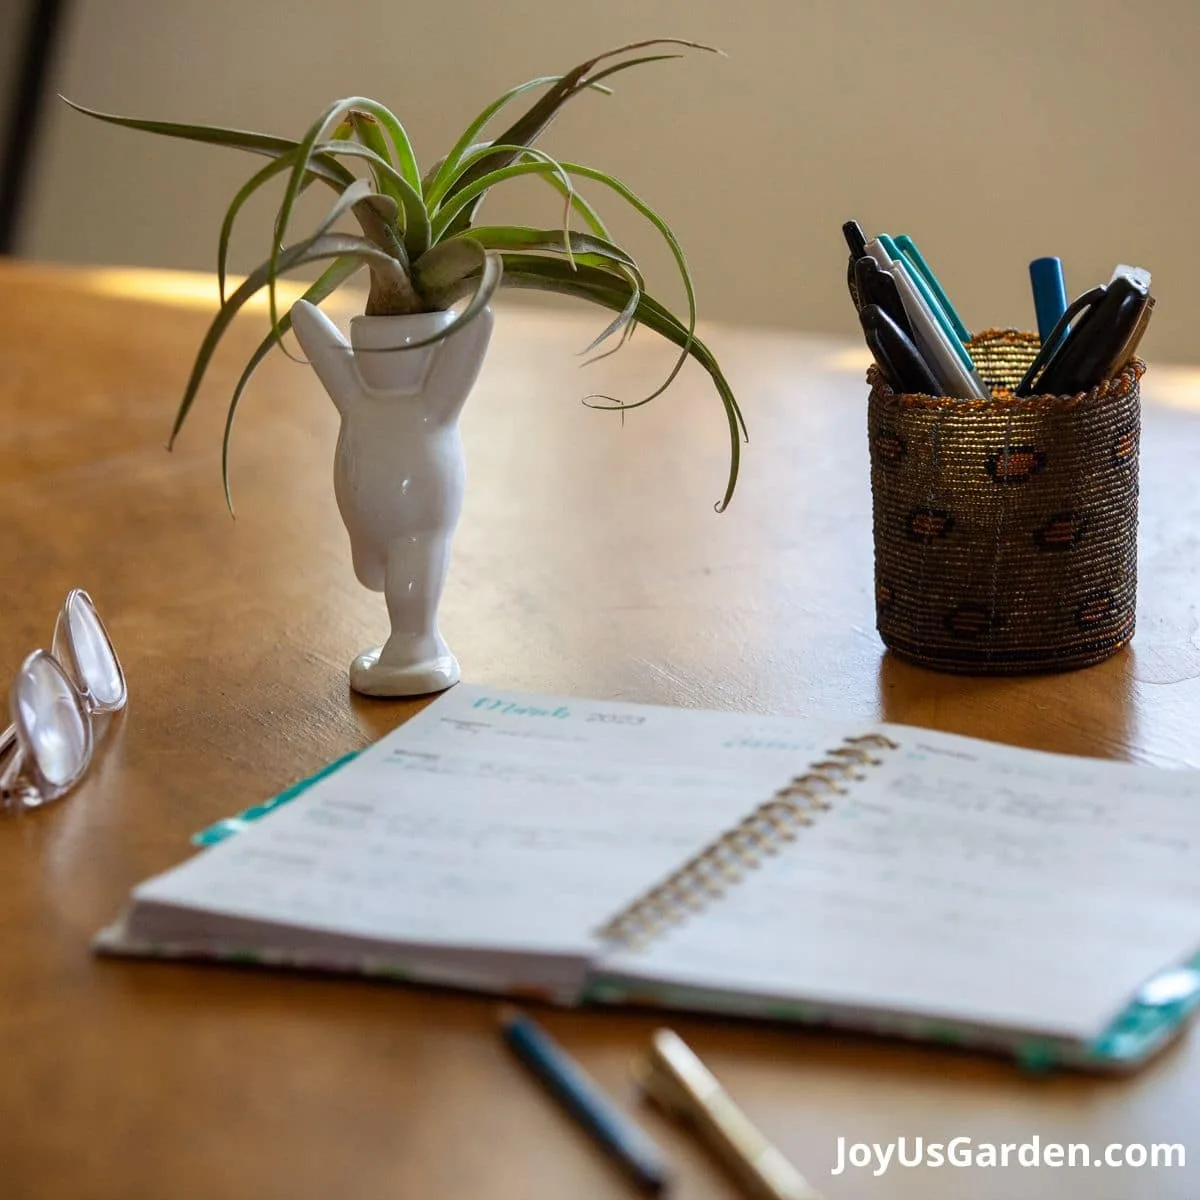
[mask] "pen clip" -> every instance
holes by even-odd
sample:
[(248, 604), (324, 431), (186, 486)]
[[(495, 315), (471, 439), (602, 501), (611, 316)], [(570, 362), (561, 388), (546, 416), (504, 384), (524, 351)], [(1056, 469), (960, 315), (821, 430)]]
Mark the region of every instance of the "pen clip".
[(694, 1114), (685, 1090), (680, 1087), (671, 1074), (661, 1069), (653, 1056), (644, 1056), (635, 1060), (632, 1069), (635, 1081), (647, 1099), (667, 1115), (682, 1122), (688, 1122)]
[(655, 1032), (647, 1057), (636, 1068), (637, 1077), (647, 1096), (666, 1111), (693, 1127), (751, 1192), (764, 1200), (821, 1200), (820, 1196), (783, 1155), (755, 1127), (681, 1038), (666, 1028)]

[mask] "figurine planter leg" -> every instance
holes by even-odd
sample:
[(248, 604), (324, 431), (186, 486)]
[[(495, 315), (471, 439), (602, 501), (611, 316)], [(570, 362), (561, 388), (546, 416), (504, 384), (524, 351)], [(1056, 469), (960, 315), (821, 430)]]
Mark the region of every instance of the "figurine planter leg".
[(407, 316), (354, 318), (349, 345), (321, 310), (301, 300), (291, 309), (294, 332), (342, 417), (334, 468), (336, 500), (350, 537), (355, 573), (366, 587), (385, 593), (392, 634), (382, 646), (363, 651), (350, 666), (350, 684), (356, 691), (373, 696), (409, 696), (445, 689), (459, 680), (459, 664), (438, 630), (437, 611), (449, 562), (452, 536), (460, 513), (465, 480), (463, 453), (457, 426), (458, 415), (480, 369), (493, 324), (490, 308), (442, 341), (412, 350), (403, 347), (447, 328), (455, 314), (443, 312)]
[(460, 680), (459, 664), (437, 628), (437, 609), (450, 556), (450, 536), (404, 538), (390, 546), (385, 570), (384, 589), (392, 632), (385, 645), (362, 652), (352, 663), (350, 671), (351, 687), (368, 695), (414, 695), (443, 690)]

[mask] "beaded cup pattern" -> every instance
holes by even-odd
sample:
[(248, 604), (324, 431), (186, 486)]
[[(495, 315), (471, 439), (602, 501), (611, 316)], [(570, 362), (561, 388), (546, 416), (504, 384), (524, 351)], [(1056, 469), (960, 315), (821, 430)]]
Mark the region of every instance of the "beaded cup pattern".
[(1038, 351), (1038, 338), (1021, 332), (989, 330), (974, 337), (969, 347), (980, 375), (995, 391), (990, 401), (895, 394), (875, 366), (870, 368), (869, 433), (874, 532), (877, 627), (884, 643), (898, 655), (927, 667), (966, 673), (1012, 673), (1084, 667), (1108, 658), (1132, 637), (1135, 619), (1140, 379), (1146, 367), (1136, 358), (1098, 389), (1072, 396), (1013, 397), (1012, 391)]

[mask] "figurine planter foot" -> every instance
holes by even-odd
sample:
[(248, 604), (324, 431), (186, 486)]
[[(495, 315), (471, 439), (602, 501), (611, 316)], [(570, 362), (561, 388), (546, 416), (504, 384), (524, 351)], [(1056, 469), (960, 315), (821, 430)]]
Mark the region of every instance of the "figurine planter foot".
[(407, 665), (394, 666), (380, 660), (384, 647), (377, 647), (361, 653), (352, 663), (350, 669), (350, 684), (354, 690), (364, 695), (390, 697), (421, 695), (444, 690), (460, 680), (460, 668), (457, 658), (446, 647), (446, 653), (433, 658)]
[(465, 486), (465, 466), (457, 418), (482, 365), (494, 320), (490, 307), (444, 340), (412, 350), (404, 347), (444, 330), (456, 317), (450, 312), (352, 319), (350, 343), (318, 308), (301, 300), (292, 309), (293, 330), (342, 418), (334, 464), (335, 495), (349, 536), (355, 573), (362, 585), (385, 594), (392, 633), (383, 646), (363, 651), (349, 669), (353, 690), (372, 696), (408, 696), (442, 690), (459, 681), (459, 664), (439, 632), (436, 617)]

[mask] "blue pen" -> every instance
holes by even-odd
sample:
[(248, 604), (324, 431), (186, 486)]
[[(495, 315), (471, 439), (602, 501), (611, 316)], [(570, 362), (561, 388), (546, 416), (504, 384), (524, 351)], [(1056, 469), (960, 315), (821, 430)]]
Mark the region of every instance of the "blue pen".
[(1061, 260), (1056, 257), (1044, 257), (1033, 260), (1029, 265), (1039, 336), (1044, 344), (1068, 307), (1068, 300)]
[(641, 1189), (654, 1195), (664, 1192), (670, 1180), (670, 1168), (661, 1150), (631, 1119), (623, 1114), (601, 1091), (598, 1086), (545, 1031), (529, 1018), (507, 1008), (501, 1015), (503, 1037), (516, 1055), (568, 1111), (624, 1169)]

